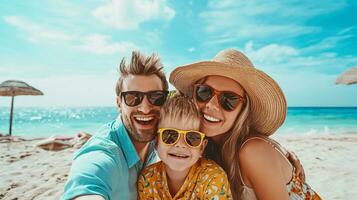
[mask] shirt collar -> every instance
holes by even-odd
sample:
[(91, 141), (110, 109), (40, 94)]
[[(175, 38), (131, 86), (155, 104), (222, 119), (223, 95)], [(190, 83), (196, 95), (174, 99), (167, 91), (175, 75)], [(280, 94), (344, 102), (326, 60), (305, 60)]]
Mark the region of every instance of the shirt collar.
[[(118, 139), (125, 157), (129, 168), (133, 167), (136, 163), (140, 162), (140, 159), (132, 142), (128, 132), (123, 123), (120, 117), (119, 117), (115, 120), (118, 121), (116, 122), (121, 124), (117, 130)], [(146, 162), (147, 162), (152, 159), (153, 158), (151, 158), (154, 151), (154, 146), (153, 142), (150, 142), (150, 144), (149, 151), (147, 155)]]

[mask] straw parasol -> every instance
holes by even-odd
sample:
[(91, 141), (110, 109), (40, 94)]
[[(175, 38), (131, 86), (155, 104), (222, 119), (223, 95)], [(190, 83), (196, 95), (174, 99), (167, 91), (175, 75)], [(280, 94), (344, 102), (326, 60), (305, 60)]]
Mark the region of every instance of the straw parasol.
[(4, 81), (4, 82), (0, 84), (0, 96), (10, 96), (12, 97), (11, 104), (10, 119), (9, 134), (11, 137), (12, 131), (12, 120), (13, 112), (14, 96), (25, 95), (43, 95), (43, 93), (39, 90), (33, 87), (22, 81), (12, 80), (7, 80), (9, 81)]
[(336, 80), (336, 84), (347, 84), (345, 85), (356, 84), (357, 82), (357, 66), (355, 67), (353, 67), (347, 70), (339, 76)]

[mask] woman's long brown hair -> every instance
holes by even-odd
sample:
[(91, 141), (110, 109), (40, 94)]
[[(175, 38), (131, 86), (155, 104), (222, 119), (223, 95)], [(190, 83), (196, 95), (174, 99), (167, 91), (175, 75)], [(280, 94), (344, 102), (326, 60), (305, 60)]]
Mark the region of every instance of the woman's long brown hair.
[[(231, 189), (233, 197), (233, 199), (238, 199), (242, 191), (243, 182), (242, 184), (241, 179), (239, 160), (239, 153), (242, 143), (247, 139), (249, 135), (255, 131), (250, 129), (250, 101), (248, 96), (245, 92), (245, 99), (244, 104), (233, 125), (231, 129), (227, 132), (223, 133), (226, 139), (221, 148), (210, 139), (207, 146), (205, 150), (205, 157), (213, 160), (223, 167), (227, 174)], [(203, 83), (208, 79), (205, 77), (195, 83)], [(191, 97), (193, 98), (194, 93), (191, 93)], [(193, 87), (191, 91), (193, 92)]]
[(234, 199), (238, 199), (242, 190), (242, 186), (239, 161), (239, 151), (243, 142), (245, 141), (250, 133), (250, 129), (249, 106), (250, 104), (248, 96), (246, 94), (245, 102), (240, 113), (238, 115), (232, 128), (226, 133), (223, 133), (226, 135), (226, 139), (221, 149), (216, 143), (215, 145), (213, 141), (209, 141), (209, 142), (206, 148), (205, 155), (209, 158), (214, 160), (222, 166), (227, 173), (232, 193)]

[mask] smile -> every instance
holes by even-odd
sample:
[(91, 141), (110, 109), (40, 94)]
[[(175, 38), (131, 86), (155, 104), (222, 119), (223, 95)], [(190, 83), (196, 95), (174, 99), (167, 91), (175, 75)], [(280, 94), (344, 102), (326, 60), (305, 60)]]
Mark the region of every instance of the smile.
[(133, 117), (138, 121), (149, 121), (155, 118), (153, 117)]
[(185, 159), (190, 157), (187, 155), (176, 153), (168, 153), (169, 156), (175, 157), (181, 159)]
[(204, 119), (210, 122), (216, 123), (221, 121), (221, 120), (205, 114), (203, 114)]
[(155, 118), (151, 116), (152, 117), (134, 117), (135, 121), (140, 124), (146, 125), (151, 123)]

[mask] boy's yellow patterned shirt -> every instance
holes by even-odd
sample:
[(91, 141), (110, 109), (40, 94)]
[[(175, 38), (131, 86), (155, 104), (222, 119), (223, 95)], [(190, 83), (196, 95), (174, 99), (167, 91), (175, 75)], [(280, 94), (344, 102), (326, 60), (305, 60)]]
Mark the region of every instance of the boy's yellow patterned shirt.
[(145, 168), (138, 179), (138, 199), (147, 199), (158, 200), (162, 199), (183, 200), (194, 199), (221, 200), (232, 199), (231, 192), (227, 176), (223, 169), (213, 161), (205, 159), (200, 159), (192, 166), (184, 183), (180, 189), (174, 197), (172, 197), (168, 188), (164, 162), (161, 161)]

